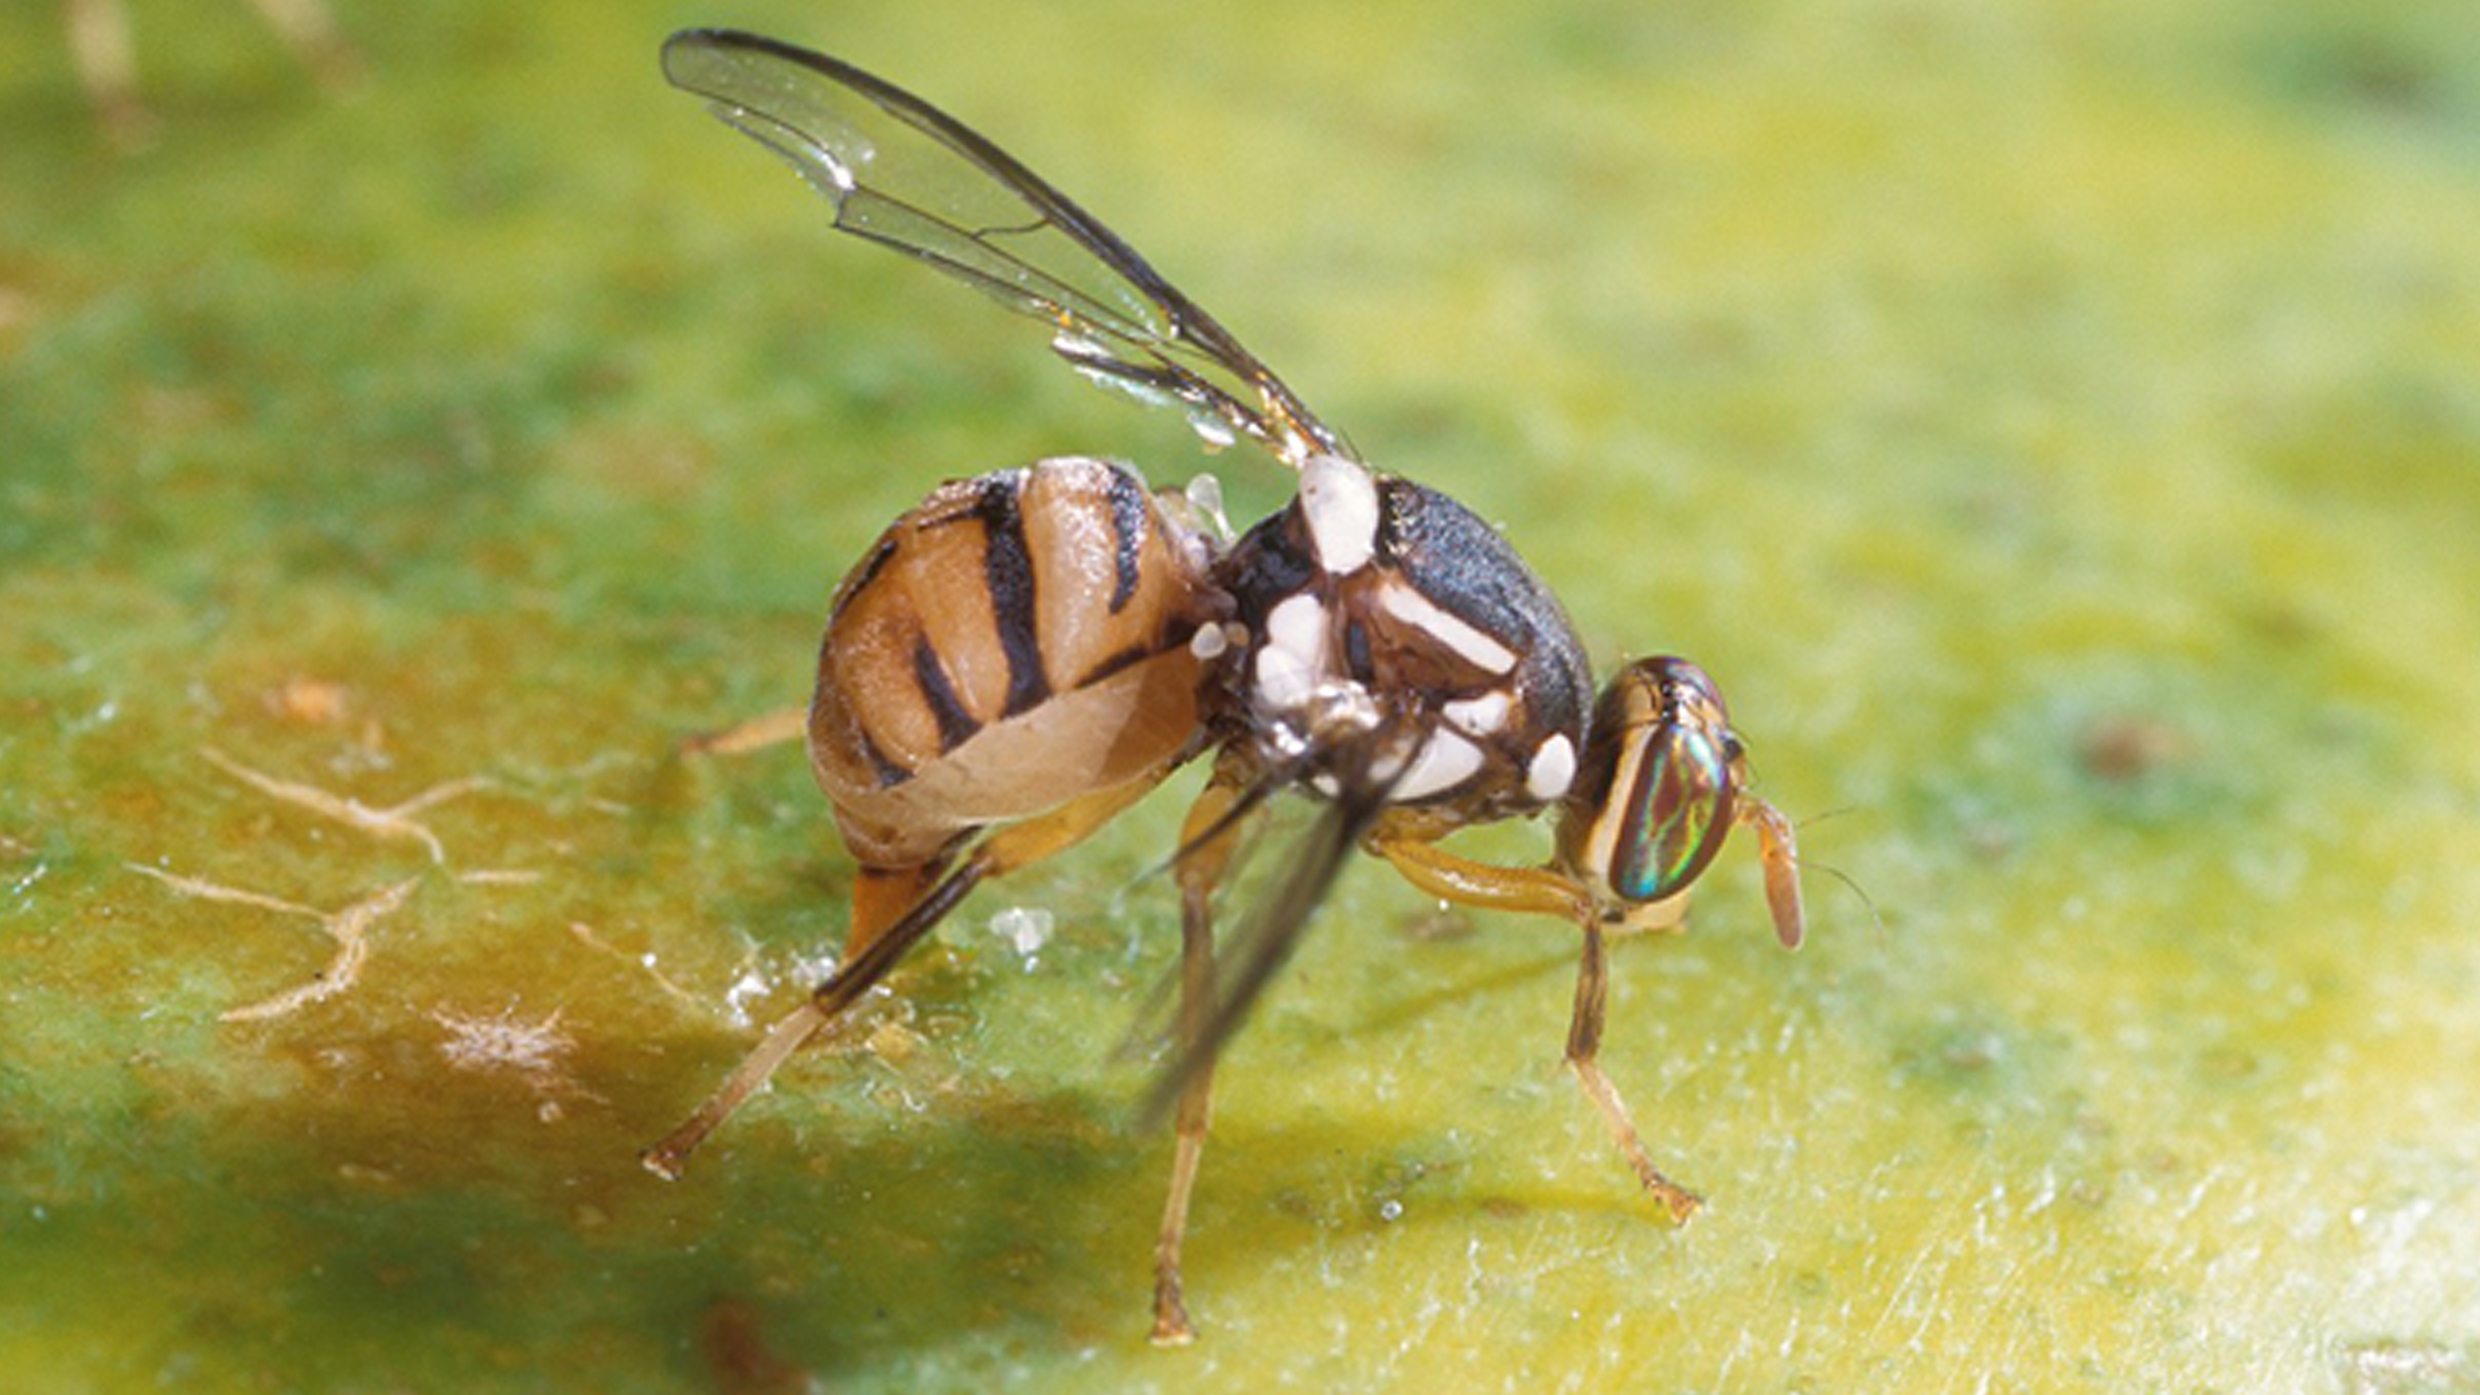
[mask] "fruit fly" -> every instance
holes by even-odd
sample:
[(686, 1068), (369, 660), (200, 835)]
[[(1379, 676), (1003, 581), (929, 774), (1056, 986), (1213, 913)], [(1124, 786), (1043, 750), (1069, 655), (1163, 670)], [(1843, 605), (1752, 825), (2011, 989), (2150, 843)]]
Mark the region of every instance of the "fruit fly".
[[(836, 228), (907, 254), (1046, 325), (1053, 352), (1090, 379), (1184, 411), (1210, 440), (1250, 440), (1297, 476), (1289, 503), (1233, 540), (1122, 464), (1064, 457), (943, 485), (880, 536), (834, 593), (806, 728), (811, 762), (858, 869), (848, 941), (838, 968), (646, 1162), (665, 1177), (808, 1037), (852, 1005), (978, 885), (1077, 844), (1193, 758), (1213, 758), (1169, 865), (1182, 902), (1174, 1052), (1148, 1108), (1175, 1121), (1174, 1172), (1155, 1248), (1154, 1339), (1190, 1339), (1179, 1264), (1216, 1055), (1282, 965), (1354, 847), (1378, 855), (1424, 892), (1465, 905), (1556, 916), (1577, 926), (1583, 944), (1565, 1057), (1641, 1182), (1677, 1220), (1700, 1202), (1658, 1169), (1597, 1057), (1607, 998), (1606, 938), (1680, 926), (1688, 892), (1736, 824), (1755, 832), (1777, 936), (1795, 948), (1804, 927), (1792, 825), (1752, 791), (1745, 753), (1710, 677), (1684, 658), (1631, 662), (1596, 696), (1582, 645), (1558, 600), (1498, 532), (1443, 492), (1369, 467), (1247, 348), (1085, 210), (987, 139), (918, 97), (840, 61), (756, 35), (704, 29), (674, 35), (662, 52), (666, 77), (789, 162), (832, 203)], [(1321, 810), (1271, 892), (1218, 945), (1214, 899), (1269, 797), (1296, 790)], [(1555, 854), (1542, 866), (1486, 865), (1438, 846), (1455, 829), (1554, 812)]]

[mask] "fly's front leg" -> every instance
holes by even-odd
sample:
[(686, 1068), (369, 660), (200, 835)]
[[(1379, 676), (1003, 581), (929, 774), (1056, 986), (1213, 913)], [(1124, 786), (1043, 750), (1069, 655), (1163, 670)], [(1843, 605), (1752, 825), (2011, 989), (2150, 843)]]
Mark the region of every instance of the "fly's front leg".
[[(1236, 766), (1225, 762), (1191, 809), (1182, 827), (1182, 850), (1174, 865), (1182, 897), (1182, 950), (1178, 1031), (1183, 1055), (1199, 1046), (1211, 1020), (1217, 994), (1211, 899), (1238, 847), (1249, 820), (1234, 815), (1244, 788)], [(1214, 1064), (1209, 1057), (1184, 1082), (1175, 1105), (1175, 1153), (1173, 1171), (1156, 1247), (1153, 1342), (1158, 1345), (1185, 1345), (1195, 1336), (1184, 1302), (1180, 1255), (1193, 1191), (1210, 1123), (1210, 1097)]]
[[(1489, 909), (1554, 915), (1578, 926), (1585, 935), (1565, 1059), (1648, 1191), (1656, 1195), (1675, 1221), (1686, 1219), (1700, 1204), (1700, 1199), (1663, 1175), (1651, 1160), (1616, 1089), (1597, 1063), (1608, 989), (1604, 926), (1591, 896), (1575, 878), (1555, 868), (1510, 868), (1477, 862), (1443, 850), (1416, 837), (1382, 828), (1368, 844), (1418, 888), (1457, 903)], [(1673, 908), (1662, 926), (1675, 925), (1683, 897), (1659, 904)]]
[(1665, 1176), (1655, 1165), (1643, 1143), (1616, 1088), (1599, 1067), (1596, 1060), (1605, 1016), (1608, 982), (1605, 942), (1600, 924), (1588, 919), (1583, 923), (1584, 943), (1565, 1057), (1588, 1098), (1593, 1102), (1646, 1189), (1662, 1202), (1675, 1223), (1685, 1221), (1701, 1204), (1701, 1199)]
[(1442, 899), (1481, 909), (1555, 916), (1573, 923), (1590, 923), (1596, 914), (1590, 895), (1574, 878), (1554, 868), (1508, 867), (1478, 862), (1444, 850), (1423, 839), (1382, 826), (1365, 841), (1368, 850), (1386, 860), (1416, 888)]

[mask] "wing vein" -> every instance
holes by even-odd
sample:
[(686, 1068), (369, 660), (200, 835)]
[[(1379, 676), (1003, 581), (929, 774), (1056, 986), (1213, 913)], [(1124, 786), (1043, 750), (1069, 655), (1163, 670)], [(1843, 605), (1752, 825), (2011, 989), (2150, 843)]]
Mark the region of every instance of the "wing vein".
[(998, 146), (920, 98), (840, 61), (755, 35), (725, 30), (692, 30), (673, 35), (664, 48), (664, 72), (675, 85), (709, 98), (718, 116), (782, 156), (834, 205), (836, 228), (911, 256), (1054, 328), (1053, 348), (1089, 378), (1183, 404), (1198, 422), (1209, 416), (1296, 468), (1312, 454), (1349, 452), (1266, 365), (1102, 223)]

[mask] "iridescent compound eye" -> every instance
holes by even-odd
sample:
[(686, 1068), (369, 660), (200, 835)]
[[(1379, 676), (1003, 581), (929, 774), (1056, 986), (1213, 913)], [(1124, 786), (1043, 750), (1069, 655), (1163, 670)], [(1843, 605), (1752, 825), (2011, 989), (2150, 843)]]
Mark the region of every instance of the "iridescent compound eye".
[(1661, 657), (1636, 666), (1625, 678), (1646, 684), (1643, 693), (1653, 710), (1624, 735), (1606, 816), (1617, 818), (1608, 873), (1611, 890), (1625, 900), (1649, 903), (1677, 894), (1703, 872), (1721, 846), (1733, 820), (1739, 750), (1720, 699), (1706, 674), (1685, 660)]

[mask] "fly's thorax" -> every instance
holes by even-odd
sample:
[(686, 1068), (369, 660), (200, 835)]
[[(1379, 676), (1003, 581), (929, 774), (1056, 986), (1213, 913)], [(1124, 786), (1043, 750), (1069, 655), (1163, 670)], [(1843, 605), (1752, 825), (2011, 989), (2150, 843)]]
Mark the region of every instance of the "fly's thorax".
[(1637, 661), (1614, 676), (1597, 703), (1582, 766), (1561, 811), (1557, 846), (1562, 867), (1585, 883), (1613, 920), (1637, 921), (1647, 909), (1675, 901), (1708, 866), (1726, 838), (1747, 780), (1745, 759), (1720, 695), (1702, 669), (1685, 659), (1663, 656)]
[(1135, 473), (1115, 463), (1071, 456), (943, 485), (886, 531), (838, 588), (821, 650), (809, 731), (812, 765), (862, 862), (903, 866), (978, 826), (1030, 816), (1082, 794), (1144, 776), (1189, 753), (1201, 740), (1200, 704), (1209, 666), (1190, 648), (1193, 636), (1230, 610), (1211, 577), (1214, 547), (1171, 516)]
[(1372, 781), (1389, 785), (1391, 803), (1439, 807), (1468, 822), (1530, 813), (1565, 796), (1578, 766), (1591, 688), (1582, 648), (1556, 599), (1495, 529), (1443, 494), (1338, 457), (1318, 456), (1305, 463), (1300, 497), (1242, 537), (1219, 573), (1248, 637), (1240, 673), (1241, 709), (1262, 761), (1329, 795)]

